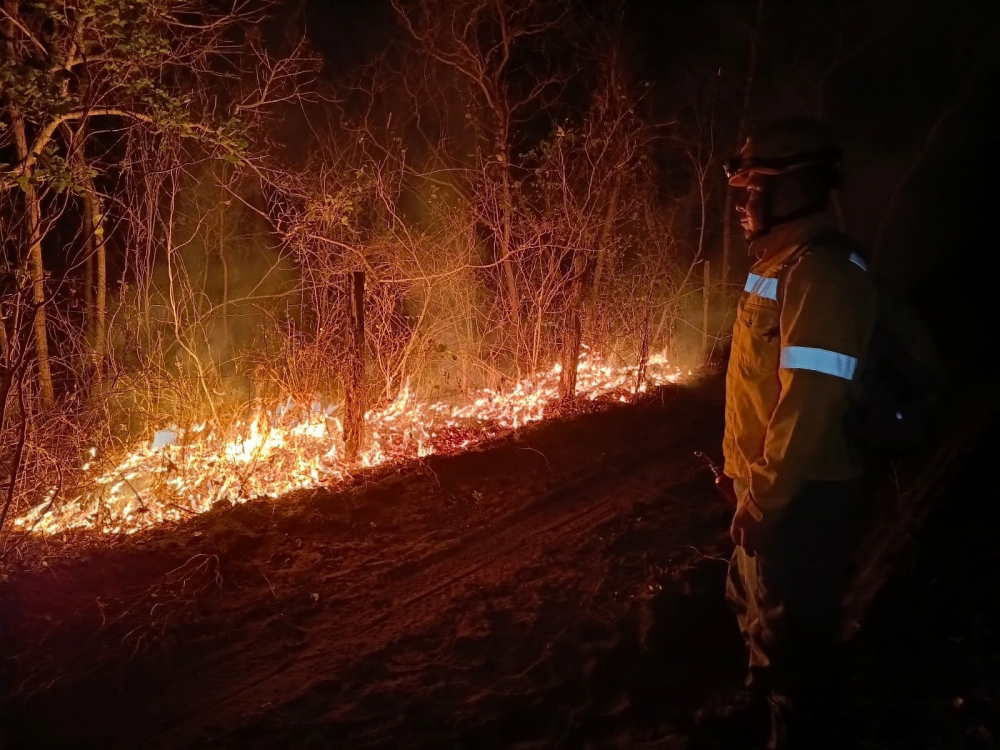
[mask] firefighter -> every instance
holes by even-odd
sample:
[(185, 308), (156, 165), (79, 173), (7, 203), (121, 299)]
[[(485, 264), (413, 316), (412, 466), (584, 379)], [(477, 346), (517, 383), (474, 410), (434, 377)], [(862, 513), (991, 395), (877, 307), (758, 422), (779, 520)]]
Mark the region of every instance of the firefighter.
[(726, 589), (749, 653), (748, 689), (726, 705), (702, 713), (701, 720), (720, 720), (751, 733), (757, 727), (768, 748), (819, 748), (831, 737), (827, 724), (836, 695), (835, 643), (840, 624), (843, 580), (848, 558), (847, 530), (859, 495), (862, 466), (846, 426), (876, 318), (875, 290), (862, 256), (840, 231), (831, 206), (831, 193), (839, 184), (839, 148), (822, 123), (809, 118), (786, 118), (754, 133), (726, 167), (729, 184), (744, 191), (736, 206), (754, 261), (737, 309), (726, 381), (725, 470), (738, 500), (730, 531), (735, 546)]

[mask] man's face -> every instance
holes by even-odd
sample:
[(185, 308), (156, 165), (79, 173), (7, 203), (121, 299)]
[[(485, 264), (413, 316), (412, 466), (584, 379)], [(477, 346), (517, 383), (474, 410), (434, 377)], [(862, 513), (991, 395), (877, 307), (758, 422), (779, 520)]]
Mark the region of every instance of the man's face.
[(765, 228), (765, 213), (764, 186), (767, 178), (757, 173), (751, 173), (748, 177), (748, 182), (741, 192), (737, 195), (736, 209), (740, 217), (740, 221), (745, 237), (749, 241)]

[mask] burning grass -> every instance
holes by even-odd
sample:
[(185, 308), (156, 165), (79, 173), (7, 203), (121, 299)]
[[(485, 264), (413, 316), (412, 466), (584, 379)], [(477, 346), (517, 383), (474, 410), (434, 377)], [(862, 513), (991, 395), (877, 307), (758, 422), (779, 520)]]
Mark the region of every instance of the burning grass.
[[(13, 522), (16, 529), (49, 534), (78, 529), (110, 533), (132, 533), (159, 523), (181, 521), (221, 503), (241, 503), (257, 497), (277, 497), (295, 490), (337, 485), (358, 469), (459, 450), (545, 418), (559, 399), (559, 364), (548, 370), (520, 380), (509, 391), (480, 390), (464, 402), (420, 401), (405, 387), (391, 404), (366, 414), (369, 439), (356, 464), (346, 461), (339, 407), (313, 403), (309, 408), (297, 408), (290, 402), (224, 429), (206, 422), (184, 431), (172, 428), (157, 431), (153, 440), (120, 457), (102, 457), (92, 448), (89, 459), (81, 468), (81, 490), (71, 499), (60, 498), (54, 488), (44, 501)], [(636, 366), (614, 367), (588, 351), (579, 360), (577, 393), (581, 399), (627, 401), (636, 391)], [(649, 358), (645, 380), (637, 391), (679, 381), (683, 374), (661, 355)]]

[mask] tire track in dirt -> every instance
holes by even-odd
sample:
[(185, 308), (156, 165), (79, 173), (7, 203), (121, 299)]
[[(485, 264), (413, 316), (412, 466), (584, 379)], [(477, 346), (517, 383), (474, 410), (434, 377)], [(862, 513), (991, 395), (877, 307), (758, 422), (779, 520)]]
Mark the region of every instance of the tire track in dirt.
[[(714, 438), (713, 425), (695, 435), (687, 431), (657, 445), (655, 449), (612, 454), (591, 470), (547, 492), (493, 524), (461, 536), (445, 548), (430, 553), (421, 560), (408, 561), (383, 573), (383, 581), (388, 584), (378, 597), (384, 604), (381, 614), (364, 611), (353, 613), (321, 613), (307, 623), (312, 646), (290, 658), (278, 659), (280, 666), (236, 683), (241, 686), (199, 706), (186, 716), (183, 724), (157, 738), (166, 748), (179, 736), (208, 723), (217, 723), (222, 712), (243, 716), (258, 712), (263, 705), (274, 711), (314, 689), (324, 690), (329, 681), (350, 670), (350, 665), (385, 647), (403, 633), (417, 630), (440, 615), (456, 591), (469, 587), (479, 578), (506, 579), (531, 562), (545, 547), (586, 533), (631, 507), (632, 503), (689, 481), (693, 470), (689, 457), (678, 449), (678, 443), (689, 444), (693, 437)], [(303, 685), (301, 678), (303, 672), (314, 677)]]
[[(386, 715), (370, 701), (390, 700), (400, 658), (417, 680), (441, 660), (459, 665), (480, 657), (468, 649), (493, 648), (455, 630), (492, 590), (502, 598), (485, 603), (519, 622), (545, 616), (543, 589), (567, 580), (561, 571), (575, 568), (574, 551), (596, 543), (595, 529), (691, 480), (691, 449), (717, 440), (719, 408), (713, 393), (686, 389), (668, 394), (667, 400), (589, 414), (568, 421), (544, 423), (477, 451), (428, 459), (357, 487), (282, 504), (245, 505), (161, 535), (155, 544), (59, 563), (59, 571), (82, 574), (90, 583), (87, 592), (67, 588), (67, 603), (88, 602), (94, 592), (111, 595), (119, 577), (101, 574), (138, 560), (146, 572), (124, 578), (121, 596), (157, 581), (158, 570), (171, 570), (195, 551), (218, 555), (226, 583), (189, 622), (181, 622), (137, 659), (115, 656), (115, 634), (97, 632), (84, 614), (58, 628), (52, 654), (67, 656), (64, 682), (19, 704), (16, 735), (25, 748), (48, 747), (84, 736), (107, 747), (272, 747), (260, 736), (307, 726), (353, 738)], [(51, 609), (26, 594), (33, 607), (21, 619), (26, 625), (47, 618)], [(603, 553), (580, 561), (600, 577)], [(48, 580), (44, 573), (23, 583), (25, 593)], [(124, 627), (143, 626), (141, 610)], [(85, 660), (100, 645), (100, 660)], [(65, 718), (54, 725), (47, 719), (55, 714)]]
[[(559, 488), (543, 496), (509, 517), (500, 529), (478, 532), (468, 536), (441, 555), (441, 562), (434, 561), (427, 568), (402, 577), (403, 582), (410, 577), (435, 578), (438, 572), (435, 568), (460, 560), (468, 550), (473, 552), (471, 563), (451, 573), (449, 579), (436, 583), (429, 583), (425, 589), (408, 595), (399, 602), (401, 606), (410, 606), (444, 592), (483, 569), (495, 563), (498, 558), (507, 558), (517, 549), (531, 544), (552, 543), (571, 533), (589, 530), (612, 517), (619, 511), (623, 501), (620, 491), (623, 472), (636, 470), (658, 458), (665, 458), (671, 452), (661, 450), (639, 456), (611, 473), (605, 467), (570, 485)], [(548, 522), (532, 527), (517, 538), (511, 539), (523, 526), (547, 514), (553, 515)], [(581, 508), (571, 507), (567, 513), (564, 506), (570, 499), (591, 496), (591, 503)], [(639, 486), (648, 486), (648, 481), (637, 482), (630, 478), (629, 483)], [(487, 550), (474, 545), (486, 542)], [(563, 507), (563, 512), (552, 512)]]

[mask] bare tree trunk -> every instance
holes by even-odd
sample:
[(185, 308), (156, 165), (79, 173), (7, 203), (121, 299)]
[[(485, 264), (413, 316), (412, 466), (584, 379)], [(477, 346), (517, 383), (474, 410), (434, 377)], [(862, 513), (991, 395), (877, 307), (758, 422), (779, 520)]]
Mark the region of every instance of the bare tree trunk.
[(670, 314), (667, 321), (666, 342), (665, 349), (668, 362), (673, 362), (676, 352), (676, 324), (677, 318), (675, 314)]
[[(94, 305), (95, 277), (95, 256), (93, 250), (94, 224), (94, 217), (90, 200), (85, 191), (83, 201), (82, 229), (83, 239), (83, 251), (85, 256), (84, 269), (84, 289), (85, 315), (84, 327), (86, 340), (89, 346), (93, 346), (96, 315)], [(78, 179), (82, 179), (81, 175), (83, 170), (81, 168), (78, 172)], [(83, 166), (82, 160), (78, 160), (78, 166)]]
[(95, 372), (99, 381), (103, 376), (103, 367), (105, 362), (107, 329), (106, 322), (107, 300), (107, 259), (106, 252), (104, 214), (99, 195), (94, 188), (92, 180), (88, 179), (88, 195), (94, 223), (94, 248), (96, 260), (94, 346)]
[[(29, 239), (28, 258), (29, 272), (32, 284), (32, 300), (36, 309), (33, 325), (41, 405), (44, 409), (54, 405), (54, 393), (47, 339), (45, 280), (41, 241), (41, 227), (42, 213), (39, 199), (34, 187), (30, 187), (25, 191), (25, 200), (29, 223)], [(19, 129), (23, 137), (23, 120)]]
[(105, 357), (106, 339), (106, 285), (107, 277), (104, 218), (101, 201), (93, 182), (87, 170), (84, 157), (81, 153), (79, 157), (81, 168), (80, 173), (84, 175), (83, 186), (84, 230), (86, 237), (87, 262), (85, 268), (87, 276), (88, 300), (88, 325), (90, 336), (92, 365), (94, 381), (92, 391), (100, 392)]
[[(6, 321), (4, 309), (2, 303), (0, 303), (0, 355), (2, 363), (7, 363), (11, 362), (12, 352), (6, 328)], [(2, 414), (3, 404), (0, 402), (0, 426), (2, 426)]]
[[(222, 272), (222, 306), (220, 312), (224, 346), (224, 353), (220, 352), (221, 369), (224, 375), (228, 368), (231, 374), (236, 375), (235, 364), (232, 360), (231, 337), (229, 325), (230, 278), (228, 261), (226, 255), (226, 207), (229, 201), (225, 201), (219, 211), (219, 226), (217, 251)], [(227, 178), (228, 169), (223, 163), (220, 183)]]
[[(85, 334), (88, 342), (93, 341), (94, 299), (95, 275), (95, 259), (90, 252), (86, 252), (84, 260), (84, 271), (83, 294), (85, 314)], [(89, 212), (85, 211), (83, 232), (88, 236), (93, 231), (89, 227), (91, 223)]]
[(222, 268), (222, 280), (223, 284), (222, 293), (222, 301), (221, 316), (223, 321), (223, 325), (228, 337), (229, 307), (229, 269), (225, 251), (225, 240), (224, 211), (220, 213), (220, 226), (218, 248), (219, 257)]
[[(744, 96), (737, 130), (736, 147), (741, 149), (746, 133), (746, 126), (749, 113), (754, 80), (756, 69), (760, 34), (764, 15), (764, 0), (757, 1), (756, 19), (750, 46), (746, 79), (744, 87)], [(727, 187), (723, 221), (723, 249), (720, 279), (723, 284), (728, 283), (731, 273), (731, 263), (735, 244), (733, 227), (735, 207), (732, 188)]]
[(364, 418), (366, 407), (365, 374), (365, 271), (356, 271), (347, 274), (347, 307), (349, 342), (348, 349), (347, 380), (345, 390), (345, 419), (344, 428), (346, 456), (349, 461), (356, 460), (363, 444), (365, 431)]
[[(23, 191), (28, 224), (28, 243), (27, 263), (32, 286), (32, 296), (36, 311), (34, 319), (34, 333), (41, 404), (45, 409), (54, 405), (54, 393), (47, 341), (47, 325), (45, 307), (44, 269), (41, 244), (42, 234), (41, 229), (42, 211), (38, 195), (33, 185), (29, 181)], [(28, 148), (23, 117), (16, 111), (12, 113), (13, 130), (17, 147), (18, 158), (23, 161), (27, 157)], [(30, 179), (30, 171), (26, 170), (24, 175)]]
[[(0, 532), (3, 529), (15, 496), (26, 442), (26, 436), (28, 417), (25, 405), (23, 377), (23, 371), (15, 377), (12, 371), (9, 376), (5, 371), (0, 388), (5, 406), (12, 383), (16, 383), (21, 423), (16, 446), (10, 468), (10, 476), (6, 496), (0, 518)], [(5, 417), (5, 408), (0, 414), (0, 418)]]
[(85, 137), (85, 126), (82, 122), (76, 132), (64, 122), (62, 128), (68, 146), (72, 151), (71, 158), (74, 163), (75, 178), (82, 192), (83, 212), (82, 220), (85, 260), (84, 269), (84, 296), (86, 315), (86, 335), (90, 350), (91, 367), (93, 375), (92, 393), (100, 393), (106, 344), (106, 261), (104, 217), (102, 203), (89, 170), (84, 149)]
[(9, 362), (5, 362), (6, 366), (0, 370), (0, 427), (6, 423), (6, 413), (9, 394), (14, 381), (15, 372)]
[(571, 300), (564, 326), (560, 384), (560, 396), (564, 399), (571, 399), (575, 394), (577, 375), (582, 338), (584, 308), (589, 307), (606, 264), (607, 246), (611, 239), (614, 228), (621, 187), (621, 179), (616, 179), (613, 184), (605, 215), (597, 241), (596, 260), (593, 265), (583, 253), (579, 252), (574, 255)]
[(592, 291), (598, 289), (603, 277), (607, 260), (607, 246), (611, 238), (614, 227), (614, 221), (617, 211), (622, 183), (622, 178), (620, 177), (614, 181), (611, 194), (609, 198), (608, 207), (598, 241), (593, 281), (590, 287)]
[[(21, 175), (27, 180), (23, 189), (26, 213), (28, 219), (27, 264), (32, 285), (33, 301), (36, 308), (34, 322), (34, 332), (41, 406), (46, 409), (54, 405), (54, 395), (47, 341), (47, 325), (45, 311), (44, 269), (41, 244), (41, 229), (42, 211), (39, 197), (31, 181), (32, 169), (26, 165)], [(9, 110), (18, 160), (25, 165), (29, 152), (24, 119), (15, 105), (11, 104)], [(13, 43), (15, 28), (15, 20), (18, 14), (18, 1), (8, 0), (4, 32), (8, 41), (6, 46), (13, 60), (14, 54)]]
[(503, 147), (501, 170), (502, 194), (503, 204), (500, 208), (501, 212), (501, 261), (511, 317), (517, 339), (515, 343), (515, 356), (519, 373), (521, 366), (521, 312), (514, 261), (512, 257), (513, 229), (513, 215), (512, 195), (510, 187), (510, 163), (506, 140), (506, 127), (502, 131)]

